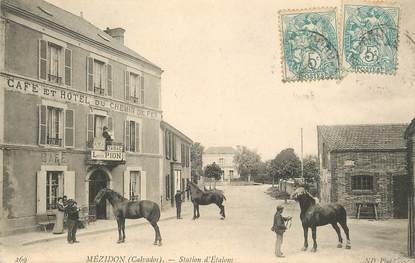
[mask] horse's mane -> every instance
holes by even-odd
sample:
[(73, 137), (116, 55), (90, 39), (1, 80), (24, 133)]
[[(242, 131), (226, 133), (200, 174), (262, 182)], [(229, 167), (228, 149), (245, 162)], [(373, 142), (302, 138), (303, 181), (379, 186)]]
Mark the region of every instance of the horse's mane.
[(199, 188), (195, 183), (191, 182), (189, 182), (189, 185), (195, 188), (196, 192), (199, 192), (204, 193), (204, 191)]
[(115, 191), (111, 189), (107, 188), (106, 187), (106, 191), (110, 193), (111, 194), (115, 195), (117, 197), (121, 200), (128, 200), (122, 196), (122, 195)]

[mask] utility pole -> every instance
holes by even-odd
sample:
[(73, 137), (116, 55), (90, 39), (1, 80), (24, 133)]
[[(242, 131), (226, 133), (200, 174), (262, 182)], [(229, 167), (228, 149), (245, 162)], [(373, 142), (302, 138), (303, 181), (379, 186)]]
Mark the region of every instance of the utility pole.
[(304, 167), (303, 162), (303, 128), (301, 128), (301, 176), (304, 180), (304, 169), (303, 165)]

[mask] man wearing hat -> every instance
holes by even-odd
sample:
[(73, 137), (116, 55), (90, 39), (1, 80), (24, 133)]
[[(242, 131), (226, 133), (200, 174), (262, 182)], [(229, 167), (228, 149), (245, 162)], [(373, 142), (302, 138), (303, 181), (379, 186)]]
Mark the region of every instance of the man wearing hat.
[(176, 207), (177, 219), (182, 219), (181, 214), (181, 206), (183, 199), (182, 201), (182, 196), (183, 192), (179, 190), (178, 189), (174, 197), (175, 199)]
[(284, 257), (281, 248), (283, 241), (283, 235), (287, 227), (286, 226), (285, 222), (290, 220), (293, 218), (291, 217), (283, 217), (282, 214), (284, 207), (278, 204), (277, 209), (277, 210), (274, 216), (274, 222), (272, 227), (271, 230), (272, 231), (276, 232), (276, 236), (275, 255), (278, 257)]

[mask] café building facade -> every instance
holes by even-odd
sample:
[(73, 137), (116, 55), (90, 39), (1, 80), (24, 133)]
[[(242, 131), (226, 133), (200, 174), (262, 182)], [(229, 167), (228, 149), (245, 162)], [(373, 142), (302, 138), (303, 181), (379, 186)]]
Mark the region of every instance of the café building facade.
[[(98, 191), (106, 186), (133, 200), (149, 199), (160, 204), (160, 180), (163, 176), (163, 135), (160, 129), (162, 113), (161, 109), (160, 86), (162, 69), (124, 45), (124, 29), (117, 28), (101, 30), (82, 18), (41, 0), (0, 0), (0, 47), (0, 183), (1, 235), (33, 230), (38, 227), (38, 217), (55, 210), (57, 197), (65, 195), (76, 200), (83, 212), (96, 219), (107, 219), (111, 217), (111, 209), (107, 202), (95, 207), (93, 200)], [(103, 137), (104, 126), (108, 129), (109, 139)]]

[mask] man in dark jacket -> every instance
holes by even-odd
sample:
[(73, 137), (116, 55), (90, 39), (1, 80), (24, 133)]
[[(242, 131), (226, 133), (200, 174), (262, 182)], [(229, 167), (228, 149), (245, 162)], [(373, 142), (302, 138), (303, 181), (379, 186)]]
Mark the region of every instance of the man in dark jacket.
[(181, 205), (183, 200), (182, 198), (183, 192), (179, 190), (178, 189), (174, 197), (175, 198), (176, 208), (177, 219), (182, 219), (181, 214)]
[(278, 257), (284, 257), (281, 248), (283, 241), (283, 235), (286, 229), (287, 229), (286, 225), (286, 221), (292, 220), (291, 219), (291, 217), (283, 217), (282, 214), (284, 207), (280, 205), (278, 205), (276, 214), (274, 216), (274, 221), (273, 225), (271, 229), (272, 231), (276, 232), (276, 236), (275, 255)]
[(67, 221), (68, 231), (67, 240), (69, 244), (78, 243), (80, 242), (76, 240), (76, 234), (79, 218), (79, 210), (80, 210), (77, 206), (77, 204), (74, 200), (66, 209), (67, 217)]

